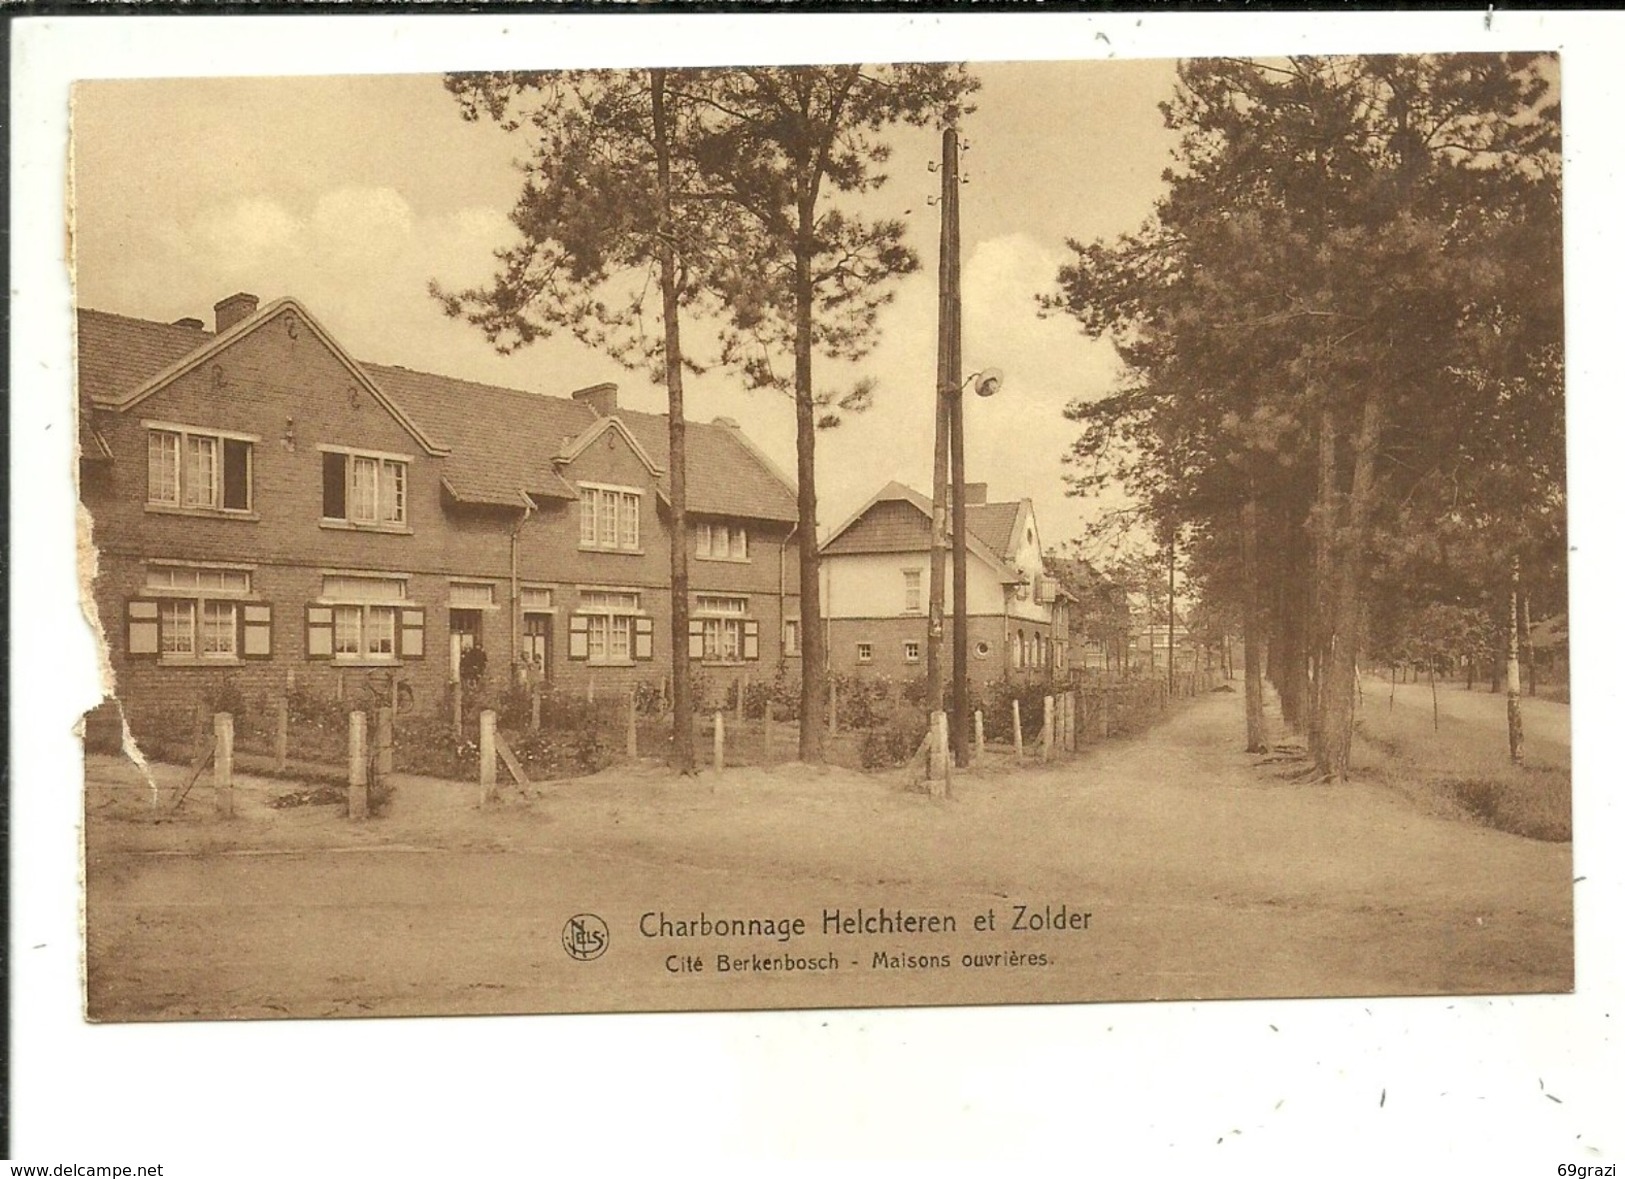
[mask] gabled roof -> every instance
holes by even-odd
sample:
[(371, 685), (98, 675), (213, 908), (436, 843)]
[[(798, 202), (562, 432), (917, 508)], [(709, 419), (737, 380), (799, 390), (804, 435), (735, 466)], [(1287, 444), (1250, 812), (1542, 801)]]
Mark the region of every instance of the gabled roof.
[(665, 468), (656, 462), (631, 431), (619, 418), (618, 413), (597, 418), (589, 428), (577, 437), (566, 439), (553, 459), (557, 464), (568, 465), (606, 433), (613, 431), (627, 440), (636, 456), (656, 479), (665, 473)]
[[(450, 443), (447, 480), (459, 502), (522, 507), (524, 497), (575, 499), (575, 490), (553, 462), (560, 455), (576, 456), (603, 429), (618, 428), (653, 470), (658, 491), (669, 503), (669, 436), (667, 415), (619, 409), (601, 418), (587, 403), (409, 370), (396, 366), (366, 365), (374, 380)], [(798, 517), (794, 486), (775, 473), (737, 431), (722, 424), (687, 423), (687, 508), (692, 513), (793, 523)]]
[[(920, 552), (930, 548), (931, 499), (894, 480), (885, 486), (825, 540), (819, 550), (825, 556), (870, 553)], [(996, 531), (1004, 519), (1004, 513), (973, 512), (978, 507), (1019, 508), (1020, 504), (967, 505), (967, 550), (996, 569), (1007, 582), (1021, 581), (1023, 575), (1008, 562), (1014, 524), (1003, 524), (1002, 534)], [(886, 511), (888, 505), (906, 505), (914, 511)], [(982, 530), (988, 525), (996, 529), (992, 535)]]
[[(192, 347), (132, 386), (103, 384), (98, 391), (85, 391), (95, 405), (121, 412), (128, 411), (178, 378), (198, 368), (231, 345), (286, 312), (293, 312), (377, 402), (427, 453), (443, 455), (447, 450), (432, 438), (370, 380), (363, 370), (300, 303), (287, 296), (274, 300), (224, 331), (216, 334), (170, 325), (148, 324), (149, 328), (163, 328), (147, 341), (138, 343), (130, 332), (122, 342), (136, 345), (136, 361), (143, 368), (151, 358), (171, 349), (181, 339), (173, 333), (184, 331), (193, 341)], [(81, 327), (81, 368), (87, 344)], [(81, 312), (81, 325), (86, 315), (101, 316), (96, 312)]]
[[(90, 404), (116, 411), (128, 408), (284, 309), (294, 308), (372, 394), (435, 454), (447, 460), (442, 487), (456, 502), (513, 509), (529, 508), (538, 499), (575, 499), (577, 493), (553, 461), (563, 453), (578, 453), (590, 431), (616, 428), (647, 461), (661, 495), (669, 499), (667, 416), (620, 409), (602, 418), (587, 403), (351, 359), (294, 299), (279, 299), (223, 334), (86, 309), (78, 311), (78, 361), (80, 394)], [(734, 425), (721, 421), (687, 424), (687, 509), (701, 514), (792, 523), (797, 519), (795, 487)], [(88, 412), (82, 414), (82, 448), (88, 454), (100, 453)]]
[(214, 336), (199, 328), (153, 322), (85, 308), (77, 314), (77, 338), (78, 385), (81, 398), (95, 404), (114, 404), (183, 358), (205, 346)]

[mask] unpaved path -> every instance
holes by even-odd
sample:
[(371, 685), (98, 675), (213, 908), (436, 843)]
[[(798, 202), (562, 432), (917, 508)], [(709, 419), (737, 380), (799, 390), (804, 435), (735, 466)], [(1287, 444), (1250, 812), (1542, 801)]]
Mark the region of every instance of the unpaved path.
[[(675, 781), (653, 766), (549, 786), (540, 797), (479, 811), (468, 786), (409, 780), (386, 818), (352, 826), (330, 809), (256, 810), (247, 785), (243, 819), (152, 826), (95, 816), (88, 829), (90, 1006), (97, 1019), (193, 1018), (1113, 999), (1551, 991), (1573, 985), (1570, 849), (1418, 813), (1395, 792), (1373, 785), (1299, 785), (1237, 750), (1240, 695), (1216, 694), (1188, 704), (1150, 732), (1045, 768), (1000, 759), (958, 780), (948, 801), (904, 791), (902, 782), (794, 766)], [(701, 915), (805, 922), (792, 939), (641, 936), (643, 914)], [(955, 931), (853, 936), (825, 931), (825, 912), (861, 909), (950, 916)], [(566, 918), (588, 911), (609, 926), (610, 949), (594, 961), (573, 961), (560, 942)], [(834, 959), (833, 972), (718, 972), (718, 955)], [(1089, 913), (1087, 930), (1012, 930), (1016, 907), (1055, 912)], [(881, 966), (875, 952), (947, 959), (947, 966)]]

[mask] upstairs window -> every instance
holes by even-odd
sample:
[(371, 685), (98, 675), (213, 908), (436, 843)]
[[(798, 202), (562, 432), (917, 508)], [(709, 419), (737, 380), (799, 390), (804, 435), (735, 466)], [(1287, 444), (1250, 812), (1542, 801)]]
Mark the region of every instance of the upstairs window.
[(607, 551), (641, 551), (640, 516), (641, 493), (635, 489), (581, 484), (579, 488), (580, 548)]
[(695, 526), (696, 546), (696, 556), (702, 559), (748, 561), (748, 543), (746, 530), (743, 526), (713, 523), (702, 523)]
[(904, 611), (908, 613), (921, 613), (923, 608), (922, 597), (922, 571), (917, 569), (903, 571), (903, 581)]
[(323, 497), (322, 516), (325, 521), (375, 527), (404, 527), (406, 523), (407, 462), (404, 458), (324, 449), (323, 454)]
[(152, 424), (148, 428), (148, 506), (202, 511), (247, 512), (251, 510), (252, 437)]

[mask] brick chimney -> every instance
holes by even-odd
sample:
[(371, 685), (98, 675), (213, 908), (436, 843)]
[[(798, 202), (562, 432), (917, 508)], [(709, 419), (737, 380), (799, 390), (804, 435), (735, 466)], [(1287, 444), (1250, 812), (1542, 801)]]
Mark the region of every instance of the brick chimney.
[(964, 486), (964, 500), (967, 505), (986, 505), (988, 496), (988, 484), (984, 482), (966, 482)]
[(240, 291), (214, 304), (216, 327), (216, 334), (224, 333), (238, 323), (253, 315), (257, 310), (259, 302), (258, 296)]
[(571, 396), (573, 400), (587, 404), (598, 417), (605, 417), (612, 415), (618, 407), (618, 385), (612, 382), (598, 384), (574, 391)]

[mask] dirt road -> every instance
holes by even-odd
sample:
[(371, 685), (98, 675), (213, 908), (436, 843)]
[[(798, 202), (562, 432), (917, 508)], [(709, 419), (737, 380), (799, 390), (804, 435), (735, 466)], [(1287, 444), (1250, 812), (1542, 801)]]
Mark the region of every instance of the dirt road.
[[(1315, 786), (1290, 782), (1236, 750), (1241, 697), (1221, 693), (1194, 701), (1139, 739), (1110, 742), (1061, 765), (1019, 767), (997, 756), (981, 772), (960, 776), (948, 801), (905, 791), (901, 775), (881, 779), (796, 766), (674, 781), (654, 766), (549, 786), (541, 796), (479, 811), (468, 786), (408, 780), (385, 818), (354, 826), (330, 808), (267, 811), (244, 786), (242, 818), (150, 825), (97, 810), (98, 780), (121, 773), (113, 764), (93, 765), (87, 835), (90, 1014), (99, 1019), (202, 1018), (1172, 998), (1554, 991), (1573, 985), (1570, 848), (1419, 814), (1395, 792), (1375, 785)], [(659, 927), (666, 922), (755, 918), (786, 934), (677, 937)], [(585, 912), (603, 920), (608, 949), (586, 962), (565, 953), (567, 918)], [(865, 935), (842, 932), (841, 923), (883, 913), (923, 928)]]

